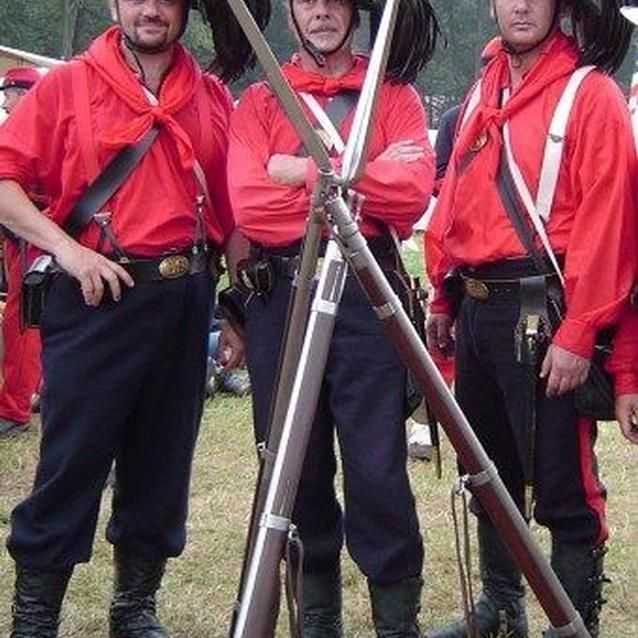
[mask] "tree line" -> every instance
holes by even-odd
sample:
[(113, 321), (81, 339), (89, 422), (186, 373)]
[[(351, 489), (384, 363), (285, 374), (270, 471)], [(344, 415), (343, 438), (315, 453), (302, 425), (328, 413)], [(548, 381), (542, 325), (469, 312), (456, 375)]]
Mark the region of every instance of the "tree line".
[[(488, 12), (488, 2), (484, 0), (433, 0), (443, 35), (437, 54), (417, 80), (418, 88), (423, 97), (432, 123), (436, 126), (439, 115), (448, 107), (461, 101), (480, 69), (480, 52), (496, 31)], [(67, 58), (84, 50), (95, 36), (108, 27), (111, 22), (106, 0), (4, 0), (0, 5), (0, 44), (52, 57)], [(294, 48), (294, 42), (287, 26), (286, 0), (272, 0), (273, 15), (266, 35), (279, 60), (285, 60)], [(212, 59), (213, 43), (209, 31), (204, 25), (198, 12), (194, 10), (184, 41), (205, 68)], [(247, 84), (261, 77), (258, 68), (230, 88), (237, 96)], [(619, 80), (626, 88), (631, 74), (631, 61), (627, 60), (619, 75)], [(367, 42), (365, 13), (362, 13), (364, 28), (356, 41), (365, 46)]]

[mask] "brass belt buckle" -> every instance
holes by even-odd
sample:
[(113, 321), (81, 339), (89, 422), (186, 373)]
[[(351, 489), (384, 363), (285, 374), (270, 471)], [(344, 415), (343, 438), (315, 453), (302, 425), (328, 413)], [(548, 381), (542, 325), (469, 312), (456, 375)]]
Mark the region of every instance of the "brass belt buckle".
[(160, 274), (163, 279), (176, 279), (188, 274), (190, 267), (190, 260), (187, 256), (181, 255), (172, 255), (164, 258), (160, 261), (158, 269)]
[(467, 294), (471, 297), (480, 301), (486, 301), (489, 297), (490, 294), (488, 286), (482, 281), (470, 278), (466, 278), (464, 282), (465, 290)]

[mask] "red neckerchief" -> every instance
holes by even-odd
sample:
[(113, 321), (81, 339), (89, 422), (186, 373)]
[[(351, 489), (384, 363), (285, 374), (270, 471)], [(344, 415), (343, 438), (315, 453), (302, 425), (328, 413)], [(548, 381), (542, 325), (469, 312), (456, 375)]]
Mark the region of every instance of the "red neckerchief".
[(117, 149), (138, 142), (154, 125), (159, 124), (172, 135), (175, 140), (182, 165), (186, 170), (192, 170), (194, 162), (194, 150), (189, 136), (173, 117), (177, 113), (192, 100), (201, 77), (201, 70), (190, 54), (179, 44), (175, 44), (172, 64), (161, 87), (157, 106), (151, 105), (145, 95), (138, 79), (127, 63), (120, 48), (121, 32), (120, 27), (112, 27), (95, 40), (87, 52), (79, 57), (98, 73), (101, 77), (138, 117), (118, 123), (117, 127), (105, 132), (100, 141), (107, 147)]
[(559, 32), (547, 42), (538, 60), (513, 93), (505, 105), (501, 106), (502, 92), (510, 83), (508, 56), (502, 48), (484, 70), (481, 82), (481, 96), (480, 103), (459, 135), (455, 145), (454, 164), (456, 169), (464, 157), (476, 144), (478, 139), (488, 140), (481, 153), (481, 161), (487, 163), (490, 178), (495, 179), (503, 145), (503, 126), (509, 118), (536, 98), (549, 86), (557, 80), (570, 76), (577, 67), (579, 57), (579, 53), (574, 40)]
[(304, 70), (301, 65), (300, 57), (296, 53), (291, 61), (282, 67), (284, 74), (292, 86), (296, 91), (322, 95), (330, 97), (335, 95), (344, 90), (359, 90), (362, 86), (368, 66), (368, 59), (362, 56), (356, 56), (353, 67), (346, 73), (339, 77), (330, 77), (317, 72)]

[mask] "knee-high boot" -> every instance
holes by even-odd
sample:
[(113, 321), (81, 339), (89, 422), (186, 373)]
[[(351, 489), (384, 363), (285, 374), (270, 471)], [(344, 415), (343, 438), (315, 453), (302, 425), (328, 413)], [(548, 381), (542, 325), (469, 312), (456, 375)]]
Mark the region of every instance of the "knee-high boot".
[[(608, 580), (604, 575), (604, 556), (607, 550), (604, 545), (593, 547), (589, 544), (573, 544), (553, 540), (551, 561), (552, 567), (575, 607), (580, 614), (586, 627), (593, 638), (598, 638), (600, 634), (600, 612), (605, 601), (603, 597), (603, 586)], [(548, 638), (554, 638), (559, 635), (553, 628), (543, 634)]]
[[(512, 558), (508, 549), (502, 542), (496, 530), (487, 518), (481, 515), (478, 519), (478, 536), (480, 571), (483, 589), (475, 605), (474, 623), (481, 638), (528, 638), (528, 627), (524, 601), (524, 589), (520, 570)], [(462, 619), (443, 628), (427, 633), (427, 638), (466, 638), (468, 631), (467, 623)]]
[(156, 617), (156, 592), (160, 587), (166, 564), (166, 559), (150, 560), (117, 547), (114, 548), (114, 565), (115, 569), (114, 592), (110, 610), (110, 638), (168, 638), (168, 633)]
[(52, 572), (26, 568), (16, 565), (16, 574), (15, 591), (13, 609), (13, 626), (10, 638), (57, 638), (58, 632), (60, 611), (69, 580), (72, 574), (72, 569)]
[(303, 580), (303, 632), (304, 638), (342, 638), (343, 633), (342, 624), (342, 595), (340, 570), (338, 566), (334, 569), (326, 572), (312, 572), (304, 573)]
[(422, 638), (418, 623), (418, 617), (421, 607), (420, 601), (423, 579), (419, 576), (405, 579), (396, 583), (385, 585), (376, 584), (369, 582), (369, 588), (374, 626), (378, 638)]

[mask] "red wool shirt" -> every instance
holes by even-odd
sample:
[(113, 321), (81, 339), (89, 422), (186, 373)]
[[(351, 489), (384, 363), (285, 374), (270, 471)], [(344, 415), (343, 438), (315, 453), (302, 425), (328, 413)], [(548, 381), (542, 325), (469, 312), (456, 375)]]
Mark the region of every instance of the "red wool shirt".
[[(52, 69), (25, 98), (0, 130), (0, 179), (15, 180), (28, 192), (45, 192), (51, 203), (49, 214), (62, 227), (73, 207), (96, 175), (85, 159), (91, 152), (99, 173), (123, 146), (137, 142), (153, 124), (160, 126), (160, 133), (145, 157), (105, 208), (112, 213), (112, 227), (118, 241), (127, 253), (134, 256), (149, 257), (190, 246), (195, 236), (195, 203), (198, 187), (192, 168), (195, 157), (206, 173), (213, 209), (205, 209), (206, 234), (211, 241), (221, 246), (234, 226), (227, 191), (225, 167), (229, 118), (233, 107), (230, 93), (216, 78), (202, 73), (192, 56), (181, 46), (176, 46), (173, 62), (163, 82), (157, 107), (150, 106), (137, 77), (126, 63), (120, 48), (120, 29), (114, 26), (95, 41), (87, 53), (78, 60)], [(89, 93), (79, 97), (90, 102), (90, 126), (95, 145), (81, 135), (75, 90), (73, 65), (86, 64)], [(99, 232), (95, 224), (90, 224), (80, 237), (81, 243), (92, 248), (97, 247)], [(200, 118), (199, 109), (206, 115)]]
[[(267, 173), (268, 161), (273, 154), (297, 155), (300, 145), (300, 139), (266, 83), (259, 83), (248, 88), (231, 120), (228, 174), (230, 195), (237, 225), (243, 234), (254, 242), (268, 246), (282, 246), (292, 244), (303, 236), (310, 205), (310, 197), (317, 180), (317, 171), (314, 162), (310, 160), (305, 186), (291, 187), (274, 183)], [(364, 235), (371, 237), (384, 233), (387, 225), (392, 225), (403, 239), (411, 234), (413, 223), (425, 212), (432, 190), (435, 170), (433, 153), (427, 135), (427, 118), (420, 99), (413, 86), (386, 83), (382, 87), (365, 173), (355, 187), (365, 198), (360, 226)], [(367, 59), (357, 56), (353, 69), (341, 78), (331, 78), (302, 69), (296, 56), (282, 69), (295, 90), (311, 93), (324, 108), (329, 98), (343, 89), (360, 89), (367, 69)], [(376, 159), (391, 143), (410, 139), (427, 150), (424, 157), (413, 163)], [(339, 130), (346, 142), (354, 119), (350, 113)], [(333, 162), (338, 174), (341, 164), (340, 159), (335, 157)], [(312, 122), (313, 117), (303, 101), (303, 106)]]
[[(621, 92), (610, 78), (595, 71), (585, 79), (574, 104), (566, 135), (566, 144), (553, 209), (546, 227), (554, 253), (565, 255), (566, 316), (554, 338), (554, 343), (580, 356), (591, 357), (597, 331), (619, 319), (635, 277), (638, 252), (638, 222), (634, 193), (637, 175), (636, 159), (628, 110)], [(514, 155), (532, 195), (536, 197), (545, 142), (555, 107), (571, 74), (577, 66), (578, 52), (572, 40), (559, 33), (548, 42), (539, 60), (516, 89), (505, 107), (500, 108), (500, 95), (510, 80), (506, 53), (502, 49), (484, 71), (480, 105), (460, 132), (436, 209), (426, 235), (426, 262), (435, 293), (432, 311), (447, 313), (450, 307), (442, 289), (443, 277), (457, 266), (473, 266), (527, 255), (501, 202), (496, 185), (497, 166), (502, 146), (502, 127), (505, 120), (509, 120)]]

